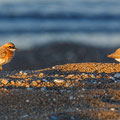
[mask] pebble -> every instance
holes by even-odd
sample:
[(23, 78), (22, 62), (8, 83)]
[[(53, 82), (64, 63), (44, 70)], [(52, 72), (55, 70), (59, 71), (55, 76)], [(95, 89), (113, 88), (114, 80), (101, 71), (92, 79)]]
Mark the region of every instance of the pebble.
[(92, 78), (96, 78), (95, 75), (91, 74), (90, 77)]
[(56, 74), (55, 73), (55, 77), (58, 77), (60, 75)]
[(73, 77), (74, 75), (75, 74), (71, 74), (69, 75), (65, 78), (69, 79)]
[(20, 71), (19, 74), (22, 75), (23, 73), (23, 71)]
[(28, 87), (25, 89), (29, 90), (33, 90), (33, 88)]
[(120, 78), (120, 73), (116, 73), (114, 76), (114, 77), (119, 78)]
[(29, 100), (27, 98), (26, 102), (29, 103)]
[(37, 83), (41, 83), (41, 80), (37, 80)]
[(31, 86), (28, 84), (24, 86), (27, 88), (29, 88)]
[(115, 111), (115, 108), (112, 108), (109, 110), (114, 111)]
[(47, 82), (49, 80), (43, 79), (42, 80), (43, 82)]
[(25, 118), (29, 116), (29, 115), (26, 114), (26, 115), (21, 116), (21, 118)]
[(42, 91), (44, 92), (48, 90), (47, 89), (46, 87), (42, 87), (41, 90)]
[(55, 69), (57, 67), (53, 66), (52, 69)]
[(81, 89), (84, 91), (87, 89), (83, 88)]
[(4, 79), (2, 79), (1, 82), (2, 83), (6, 85), (8, 82), (8, 80)]
[(70, 119), (75, 120), (75, 117), (73, 116), (70, 117), (72, 118)]
[(92, 79), (90, 82), (93, 84), (96, 84), (97, 82), (97, 80), (96, 79)]
[(64, 83), (65, 81), (66, 80), (58, 79), (54, 79), (54, 82), (57, 83)]
[(44, 75), (44, 73), (40, 73), (39, 76), (39, 77), (43, 77)]
[(52, 120), (58, 120), (58, 118), (54, 116), (48, 117)]
[(37, 86), (37, 82), (36, 81), (32, 81), (32, 85), (35, 86)]
[(64, 75), (60, 75), (60, 77), (64, 77)]
[(16, 83), (12, 80), (11, 83), (13, 85)]
[(111, 76), (109, 78), (113, 80), (115, 80), (115, 78)]
[(84, 97), (84, 95), (79, 95), (82, 97)]
[(74, 100), (72, 99), (75, 97), (71, 96), (69, 98), (70, 100)]
[(24, 71), (23, 75), (27, 75), (26, 71), (25, 73)]
[(27, 75), (27, 72), (25, 71), (20, 71), (19, 74), (22, 75)]
[(71, 84), (67, 82), (65, 85), (66, 87), (70, 87)]

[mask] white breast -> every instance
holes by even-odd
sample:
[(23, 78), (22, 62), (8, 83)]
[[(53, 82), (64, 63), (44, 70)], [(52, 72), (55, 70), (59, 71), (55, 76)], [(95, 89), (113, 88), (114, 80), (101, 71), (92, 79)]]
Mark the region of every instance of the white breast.
[(116, 58), (115, 60), (119, 62), (120, 62), (120, 58)]
[(0, 64), (5, 64), (5, 60), (4, 59), (0, 59)]

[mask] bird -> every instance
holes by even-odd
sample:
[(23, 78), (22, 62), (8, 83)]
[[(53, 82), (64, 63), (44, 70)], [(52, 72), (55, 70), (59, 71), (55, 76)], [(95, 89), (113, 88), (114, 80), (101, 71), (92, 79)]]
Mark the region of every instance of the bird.
[(13, 57), (15, 53), (15, 52), (17, 49), (13, 43), (11, 42), (9, 42), (0, 47), (0, 69), (2, 72), (2, 65), (9, 63)]
[(112, 58), (119, 62), (120, 62), (120, 48), (118, 48), (115, 52), (107, 56), (107, 57)]

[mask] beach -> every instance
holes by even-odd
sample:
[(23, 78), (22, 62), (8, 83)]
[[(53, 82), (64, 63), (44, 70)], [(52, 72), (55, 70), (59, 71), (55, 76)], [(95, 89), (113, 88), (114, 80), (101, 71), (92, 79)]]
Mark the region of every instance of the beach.
[(75, 119), (76, 120), (80, 119), (97, 120), (116, 120), (120, 119), (119, 108), (120, 107), (119, 102), (120, 97), (119, 96), (120, 90), (119, 92), (120, 70), (120, 64), (112, 63), (75, 63), (73, 64), (58, 65), (50, 68), (43, 69), (37, 70), (19, 71), (3, 72), (1, 73), (0, 82), (0, 88), (1, 86), (0, 95), (0, 110), (1, 112), (0, 119), (4, 120), (8, 119), (10, 120), (14, 119), (37, 120), (41, 119), (46, 120), (60, 120), (67, 119), (71, 120)]
[(13, 42), (18, 50), (16, 50), (15, 55), (9, 64), (3, 65), (3, 71), (0, 71), (0, 120), (120, 120), (120, 88), (119, 90), (120, 82), (120, 63), (111, 58), (106, 57), (120, 47), (120, 42), (120, 9), (120, 1), (108, 0), (56, 0), (28, 0), (10, 0), (5, 0), (0, 2), (0, 46), (8, 42)]

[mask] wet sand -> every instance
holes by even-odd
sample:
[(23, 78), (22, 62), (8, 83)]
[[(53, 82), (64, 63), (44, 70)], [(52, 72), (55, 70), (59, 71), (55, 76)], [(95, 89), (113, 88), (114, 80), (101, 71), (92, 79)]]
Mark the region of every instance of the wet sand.
[(6, 72), (1, 72), (0, 81), (0, 120), (14, 120), (12, 119), (21, 120), (77, 120), (81, 119), (88, 120), (116, 120), (120, 119), (120, 88), (119, 90), (120, 82), (120, 64), (112, 63), (77, 63), (73, 64), (69, 64), (54, 66), (53, 67), (39, 70), (14, 71)]
[[(119, 47), (113, 48), (99, 48), (87, 45), (75, 43), (73, 42), (55, 42), (53, 43), (47, 43), (49, 44), (35, 46), (35, 47), (28, 50), (22, 50), (19, 48), (14, 57), (10, 63), (3, 66), (3, 70), (7, 71), (20, 70), (36, 70), (51, 67), (57, 65), (62, 65), (68, 63), (73, 63), (90, 62), (97, 62), (108, 63), (115, 62), (115, 60), (113, 59), (108, 58), (107, 55), (112, 53)], [(17, 45), (16, 46), (17, 48)]]

